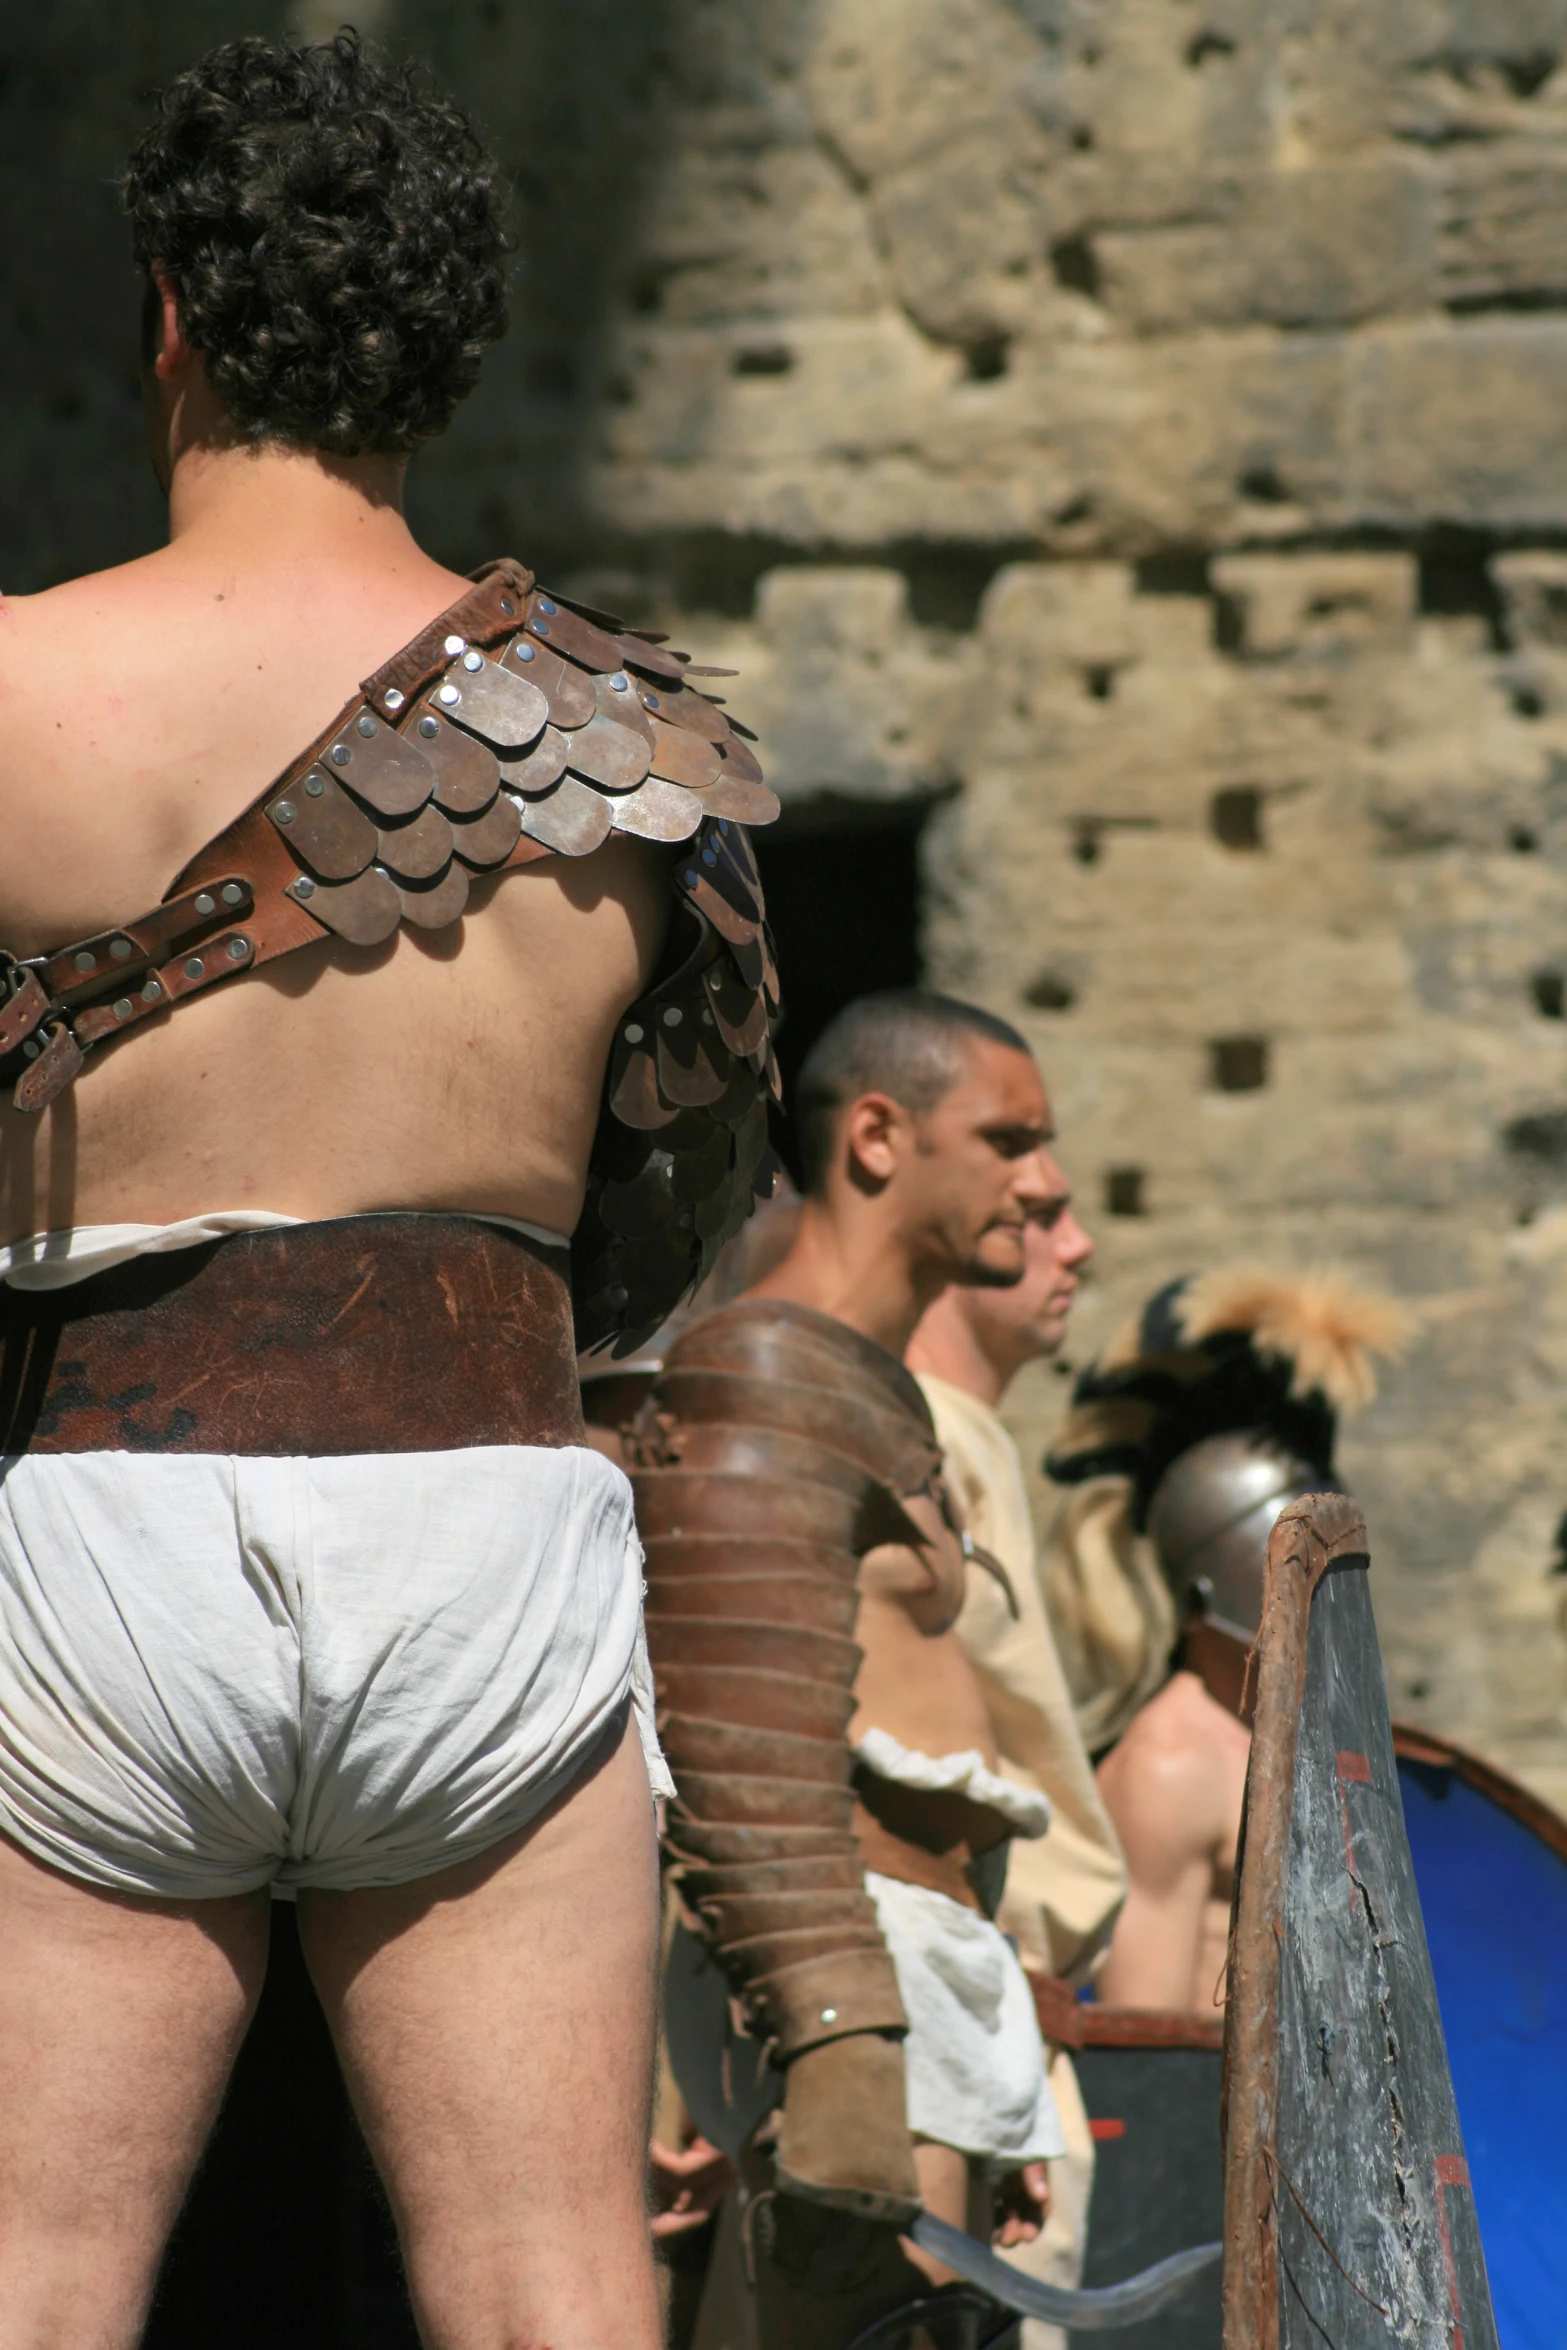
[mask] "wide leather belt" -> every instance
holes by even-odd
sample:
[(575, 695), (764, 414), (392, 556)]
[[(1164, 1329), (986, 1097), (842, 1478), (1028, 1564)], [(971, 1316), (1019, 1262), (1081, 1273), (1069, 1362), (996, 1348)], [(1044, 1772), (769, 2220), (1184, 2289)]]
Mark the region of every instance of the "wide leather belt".
[(864, 1866), (876, 1873), (941, 1893), (970, 1909), (993, 1915), (1004, 1879), (1004, 1868), (984, 1868), (986, 1854), (1002, 1859), (1010, 1830), (1001, 1813), (958, 1792), (909, 1787), (857, 1765), (853, 1774), (854, 1797), (853, 1825)]
[(32, 1293), (0, 1284), (0, 1455), (109, 1450), (277, 1456), (372, 1454), (507, 1445), (563, 1446), (584, 1442), (566, 1254), (470, 1216), (386, 1213), (238, 1234), (200, 1247), (144, 1257), (65, 1289)]

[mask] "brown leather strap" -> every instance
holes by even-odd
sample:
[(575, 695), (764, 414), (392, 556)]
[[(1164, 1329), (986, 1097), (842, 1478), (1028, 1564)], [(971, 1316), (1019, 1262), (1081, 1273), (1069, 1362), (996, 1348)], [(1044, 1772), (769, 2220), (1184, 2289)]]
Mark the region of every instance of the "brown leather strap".
[(110, 1450), (279, 1456), (320, 1456), (584, 1442), (565, 1254), (469, 1216), (384, 1214), (285, 1227), (140, 1259), (65, 1289), (32, 1293), (0, 1284), (0, 1455)]
[(1082, 2009), (1070, 1985), (1057, 1976), (1030, 1972), (1028, 1977), (1042, 2036), (1050, 2043), (1076, 2049), (1083, 2044)]
[(973, 1863), (1006, 1841), (1010, 1829), (1000, 1813), (957, 1792), (906, 1787), (860, 1766), (854, 1770), (854, 1828), (866, 1869), (938, 1892), (970, 1909), (984, 1909), (974, 1880)]
[[(373, 675), (305, 751), (177, 875), (161, 905), (115, 929), (61, 948), (33, 967), (0, 957), (0, 1055), (36, 1047), (36, 1056), (13, 1088), (13, 1104), (24, 1111), (40, 1111), (79, 1075), (86, 1051), (216, 983), (332, 935), (290, 891), (298, 885), (300, 868), (266, 812), (267, 805), (303, 779), (329, 744), (370, 704), (394, 716), (447, 665), (446, 640), (456, 635), (473, 645), (490, 644), (515, 630), (533, 576), (520, 566), (507, 561), (488, 568), (470, 591)], [(522, 836), (501, 870), (510, 870), (551, 854), (545, 844)]]

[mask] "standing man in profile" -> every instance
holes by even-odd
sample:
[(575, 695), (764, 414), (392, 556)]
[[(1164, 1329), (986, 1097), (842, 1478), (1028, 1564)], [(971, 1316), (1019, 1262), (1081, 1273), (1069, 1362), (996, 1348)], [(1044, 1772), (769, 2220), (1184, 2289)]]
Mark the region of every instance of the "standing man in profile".
[[(1043, 1601), (1032, 1516), (1019, 1453), (998, 1409), (1011, 1383), (1028, 1364), (1058, 1355), (1092, 1242), (1077, 1220), (1066, 1181), (1054, 1167), (1052, 1197), (1027, 1221), (1022, 1279), (1012, 1288), (952, 1284), (927, 1307), (905, 1354), (930, 1407), (949, 1480), (969, 1533), (1005, 1569), (1010, 1589), (1004, 1592), (993, 1577), (972, 1574), (956, 1631), (977, 1673), (1004, 1772), (1049, 1797), (1053, 1817), (1047, 1838), (1015, 1847), (998, 1921), (1015, 1939), (1041, 2005), (1051, 2080), (1067, 2150), (1050, 2168), (1051, 2214), (1039, 2237), (1009, 2253), (1016, 2264), (1046, 2283), (1074, 2286), (1080, 2281), (1094, 2168), (1093, 2143), (1068, 2049), (1074, 2038), (1074, 1989), (1101, 1965), (1126, 1889), (1126, 1868), (1084, 1745)], [(1030, 2319), (1024, 2328), (1027, 2350), (1062, 2341), (1058, 2332)]]
[(303, 49), (251, 38), (218, 48), (169, 87), (124, 179), (144, 304), (145, 405), (170, 543), (126, 566), (0, 609), (0, 1463), (0, 2350), (129, 2350), (264, 1976), (271, 1895), (297, 1898), (302, 1945), (397, 2219), (421, 2338), (435, 2350), (655, 2350), (659, 2330), (644, 2197), (657, 1905), (652, 1788), (665, 1791), (640, 1640), (640, 1559), (625, 1476), (584, 1445), (575, 1349), (652, 1330), (748, 1214), (764, 1150), (772, 970), (743, 823), (775, 808), (749, 750), (661, 644), (579, 611), (508, 559), (466, 581), (417, 547), (401, 512), (408, 456), (445, 426), (505, 319), (499, 173), (452, 104), (343, 35)]
[[(910, 989), (864, 999), (842, 1012), (807, 1055), (796, 1096), (805, 1193), (789, 1252), (745, 1297), (700, 1319), (671, 1346), (639, 1423), (638, 1517), (647, 1551), (648, 1623), (666, 1745), (678, 1784), (665, 1841), (683, 1898), (774, 2063), (755, 2114), (726, 2112), (726, 2084), (740, 2076), (717, 2037), (681, 2082), (703, 2132), (737, 2156), (759, 2216), (749, 2228), (762, 2350), (840, 2350), (876, 2319), (948, 2280), (898, 2235), (918, 2210), (1006, 2242), (1034, 2233), (1049, 2196), (1044, 2164), (1064, 2152), (1029, 1985), (995, 1918), (1011, 1841), (1046, 1834), (1049, 1801), (1001, 1773), (980, 1683), (955, 1631), (973, 1569), (924, 1398), (900, 1359), (921, 1316), (948, 1282), (1007, 1290), (1023, 1275), (1027, 1226), (1064, 1188), (1051, 1154), (1050, 1108), (1033, 1058), (1016, 1030), (976, 1007)], [(781, 2088), (781, 2119), (770, 2152), (753, 2133)], [(669, 2038), (698, 2045), (672, 2010)]]

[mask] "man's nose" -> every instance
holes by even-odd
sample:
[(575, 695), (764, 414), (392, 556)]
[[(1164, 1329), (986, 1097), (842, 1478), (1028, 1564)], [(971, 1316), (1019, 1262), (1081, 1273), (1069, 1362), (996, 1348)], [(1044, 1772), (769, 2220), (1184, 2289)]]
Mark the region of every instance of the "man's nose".
[(1064, 1269), (1075, 1270), (1085, 1265), (1094, 1254), (1095, 1244), (1071, 1210), (1067, 1208), (1057, 1225), (1057, 1259)]
[(1033, 1150), (1014, 1162), (1013, 1195), (1019, 1205), (1028, 1210), (1048, 1206), (1065, 1187), (1048, 1153), (1042, 1150)]

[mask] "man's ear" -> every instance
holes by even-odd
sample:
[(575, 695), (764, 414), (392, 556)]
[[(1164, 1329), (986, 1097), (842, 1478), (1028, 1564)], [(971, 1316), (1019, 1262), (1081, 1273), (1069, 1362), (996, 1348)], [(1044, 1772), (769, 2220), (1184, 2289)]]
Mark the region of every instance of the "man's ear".
[(150, 338), (152, 368), (158, 379), (167, 382), (176, 375), (189, 357), (189, 348), (182, 328), (178, 289), (171, 276), (155, 267), (151, 274), (157, 305)]
[(892, 1177), (907, 1146), (911, 1124), (903, 1107), (888, 1094), (871, 1092), (855, 1098), (844, 1118), (843, 1141), (850, 1178), (859, 1188), (878, 1192)]

